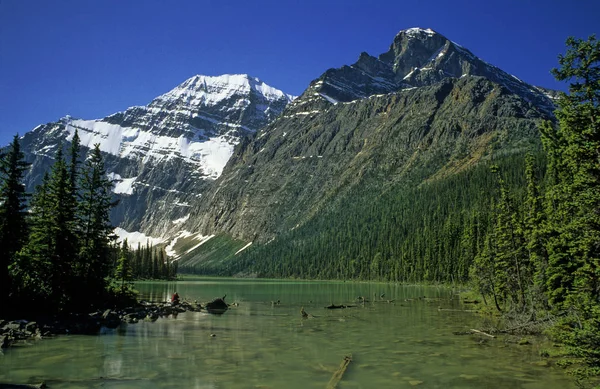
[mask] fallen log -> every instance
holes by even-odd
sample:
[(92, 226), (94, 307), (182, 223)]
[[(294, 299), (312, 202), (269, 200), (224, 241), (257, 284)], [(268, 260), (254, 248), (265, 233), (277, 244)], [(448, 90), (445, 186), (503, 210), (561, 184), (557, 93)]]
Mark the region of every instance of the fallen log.
[(352, 355), (347, 355), (349, 356), (345, 356), (342, 362), (339, 367), (333, 375), (328, 384), (327, 385), (326, 389), (335, 389), (342, 378), (348, 366), (352, 360)]
[(470, 329), (471, 332), (478, 334), (484, 335), (492, 338), (496, 338), (496, 336), (489, 334), (485, 332), (474, 329)]

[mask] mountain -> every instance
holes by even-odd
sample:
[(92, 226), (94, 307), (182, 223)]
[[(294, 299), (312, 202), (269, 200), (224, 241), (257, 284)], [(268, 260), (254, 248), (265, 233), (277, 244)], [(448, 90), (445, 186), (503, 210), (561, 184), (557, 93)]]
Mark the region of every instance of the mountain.
[[(398, 32), (387, 52), (375, 57), (362, 53), (353, 65), (328, 70), (311, 83), (303, 94), (286, 107), (282, 114), (237, 148), (216, 183), (194, 207), (188, 220), (180, 226), (186, 238), (193, 232), (201, 239), (214, 236), (223, 238), (232, 248), (208, 254), (192, 249), (188, 239), (185, 248), (178, 249), (175, 243), (172, 248), (182, 259), (181, 267), (189, 269), (200, 266), (217, 252), (228, 252), (230, 259), (250, 244), (266, 258), (270, 248), (281, 245), (282, 236), (293, 243), (302, 229), (327, 215), (345, 218), (352, 216), (354, 204), (375, 203), (390, 191), (410, 193), (428, 184), (447, 180), (494, 158), (519, 154), (530, 149), (539, 149), (538, 124), (543, 120), (553, 120), (554, 92), (528, 84), (477, 57), (468, 50), (431, 29), (412, 28)], [(312, 231), (316, 240), (321, 239), (336, 221), (329, 221), (324, 230)]]
[(53, 162), (53, 158), (59, 145), (68, 146), (77, 129), (84, 152), (98, 143), (105, 157), (109, 176), (115, 180), (114, 194), (121, 201), (111, 214), (112, 223), (126, 231), (143, 233), (150, 236), (160, 237), (175, 224), (185, 220), (193, 200), (201, 198), (219, 175), (241, 139), (248, 136), (277, 117), (294, 98), (249, 75), (224, 75), (215, 77), (198, 75), (187, 80), (172, 90), (152, 100), (148, 105), (132, 107), (99, 120), (82, 120), (67, 116), (57, 121), (39, 126), (22, 136), (22, 146), (27, 160), (33, 163), (31, 171), (26, 178), (28, 188), (32, 190)]

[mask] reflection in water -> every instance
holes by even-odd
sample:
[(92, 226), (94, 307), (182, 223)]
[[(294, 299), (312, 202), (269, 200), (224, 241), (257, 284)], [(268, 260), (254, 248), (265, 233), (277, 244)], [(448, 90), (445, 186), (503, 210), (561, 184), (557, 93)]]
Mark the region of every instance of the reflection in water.
[[(352, 353), (353, 361), (341, 381), (344, 388), (390, 388), (420, 386), (430, 388), (569, 388), (573, 385), (557, 370), (541, 366), (538, 351), (532, 346), (505, 345), (501, 340), (482, 341), (478, 337), (452, 335), (452, 332), (477, 327), (477, 318), (466, 312), (438, 311), (438, 306), (458, 309), (450, 290), (442, 288), (371, 283), (318, 282), (289, 282), (250, 280), (203, 280), (172, 283), (156, 282), (137, 283), (137, 288), (145, 300), (166, 301), (175, 290), (184, 299), (205, 302), (227, 294), (227, 301), (241, 303), (221, 316), (190, 312), (152, 322), (142, 322), (106, 331), (100, 336), (64, 336), (8, 350), (0, 358), (0, 382), (38, 382), (45, 379), (52, 388), (244, 388), (251, 387), (290, 388), (324, 388), (345, 355)], [(331, 304), (357, 304), (354, 308), (334, 310), (322, 309)], [(301, 306), (315, 318), (301, 319)], [(369, 301), (362, 304), (355, 302), (360, 295)], [(383, 302), (382, 294), (394, 303)]]

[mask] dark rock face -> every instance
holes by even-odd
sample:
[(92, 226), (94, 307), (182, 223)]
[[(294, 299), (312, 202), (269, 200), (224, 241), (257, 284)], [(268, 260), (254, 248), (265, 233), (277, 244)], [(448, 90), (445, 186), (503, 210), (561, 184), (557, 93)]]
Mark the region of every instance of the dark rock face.
[(243, 240), (263, 242), (296, 228), (326, 207), (334, 206), (335, 198), (353, 188), (361, 188), (374, 196), (389, 184), (398, 181), (412, 186), (463, 170), (494, 152), (513, 153), (540, 142), (537, 127), (541, 120), (552, 118), (554, 92), (531, 86), (478, 58), (468, 50), (434, 31), (416, 28), (402, 31), (396, 36), (389, 50), (376, 58), (363, 52), (355, 64), (328, 70), (320, 77), (274, 121), (259, 131), (254, 139), (240, 144), (214, 187), (205, 194), (202, 205), (198, 203), (184, 227), (187, 231), (202, 231), (205, 235), (224, 233)]
[(68, 117), (40, 126), (25, 134), (22, 140), (22, 148), (32, 168), (26, 179), (28, 190), (32, 191), (35, 185), (40, 183), (43, 175), (50, 168), (59, 143), (67, 149), (76, 129), (81, 139), (84, 153), (98, 142), (104, 155), (107, 171), (115, 181), (115, 196), (121, 201), (111, 214), (113, 224), (131, 232), (140, 231), (157, 238), (174, 226), (172, 222), (187, 215), (193, 199), (201, 197), (219, 175), (238, 141), (251, 134), (275, 118), (293, 98), (248, 75), (226, 75), (216, 77), (194, 76), (174, 89), (158, 97), (146, 106), (133, 107), (100, 120), (80, 120)]
[(532, 103), (549, 115), (554, 109), (552, 102), (553, 95), (542, 88), (537, 88), (527, 84), (517, 78), (478, 58), (465, 48), (430, 29), (411, 28), (397, 34), (387, 52), (375, 57), (363, 52), (355, 64), (337, 69), (329, 69), (320, 77), (313, 81), (305, 93), (293, 103), (292, 107), (305, 105), (308, 100), (315, 100), (319, 98), (329, 101), (347, 102), (379, 94), (386, 94), (408, 88), (431, 85), (448, 78), (457, 78), (469, 76), (480, 76), (503, 86), (513, 93)]
[(335, 200), (336, 196), (354, 187), (372, 188), (374, 196), (389, 183), (402, 181), (409, 185), (417, 185), (424, 180), (431, 179), (462, 170), (498, 149), (519, 150), (537, 141), (537, 125), (541, 119), (550, 118), (542, 110), (514, 94), (507, 88), (482, 77), (468, 76), (457, 79), (448, 79), (432, 85), (333, 105), (314, 113), (301, 114), (292, 107), (279, 118), (262, 130), (255, 139), (237, 150), (214, 189), (206, 195), (204, 206), (199, 206), (184, 228), (191, 230), (200, 230), (207, 234), (226, 232), (247, 241), (266, 241), (281, 233), (292, 229)]

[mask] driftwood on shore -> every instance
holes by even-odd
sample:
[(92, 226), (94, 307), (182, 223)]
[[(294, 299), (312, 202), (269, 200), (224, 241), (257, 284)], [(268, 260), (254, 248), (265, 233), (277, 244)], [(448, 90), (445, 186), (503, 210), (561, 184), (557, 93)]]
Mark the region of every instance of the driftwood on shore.
[(335, 389), (342, 378), (345, 372), (349, 365), (352, 361), (352, 355), (347, 355), (349, 356), (345, 356), (339, 367), (335, 372), (327, 385), (326, 389)]

